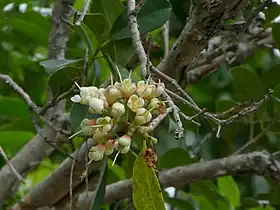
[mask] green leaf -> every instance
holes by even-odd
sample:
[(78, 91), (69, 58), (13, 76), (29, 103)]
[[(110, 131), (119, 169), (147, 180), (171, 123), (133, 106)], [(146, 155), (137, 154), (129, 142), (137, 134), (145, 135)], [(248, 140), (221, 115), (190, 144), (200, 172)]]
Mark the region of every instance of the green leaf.
[(72, 108), (70, 114), (72, 128), (72, 132), (76, 132), (80, 125), (83, 119), (87, 116), (89, 107), (85, 105), (83, 105), (79, 103), (73, 103)]
[(161, 169), (172, 168), (189, 164), (196, 162), (192, 159), (187, 151), (181, 148), (175, 148), (166, 152), (160, 160), (159, 163), (160, 163), (160, 167)]
[(268, 24), (272, 23), (270, 22), (272, 21), (279, 16), (280, 12), (280, 7), (278, 3), (276, 2), (271, 2), (266, 6), (268, 7), (264, 10), (263, 11), (265, 15), (265, 22)]
[(264, 73), (260, 78), (260, 80), (264, 87), (267, 89), (271, 88), (271, 89), (275, 88), (275, 87), (280, 81), (280, 70), (279, 72), (280, 64), (273, 66), (270, 68), (266, 69)]
[(105, 33), (106, 25), (106, 16), (105, 18), (104, 14), (98, 13), (88, 13), (85, 17), (83, 22), (95, 35), (98, 39)]
[(36, 134), (30, 132), (24, 131), (18, 131), (12, 130), (14, 131), (0, 131), (0, 144), (8, 155), (13, 155), (17, 153), (24, 145), (26, 143)]
[(236, 209), (239, 210), (246, 210), (250, 208), (257, 207), (259, 206), (259, 203), (257, 202), (258, 201), (252, 198), (244, 198), (242, 201), (241, 205)]
[(34, 129), (30, 116), (30, 112), (28, 111), (28, 107), (24, 102), (23, 100), (15, 97), (5, 97), (1, 98), (0, 96), (0, 116), (5, 117), (7, 117), (8, 121), (12, 123), (9, 126), (7, 125), (9, 124), (1, 125), (1, 127), (3, 126), (7, 128), (5, 129), (9, 129), (6, 127), (8, 126), (10, 131), (10, 129), (12, 129), (21, 130), (19, 129), (26, 130), (30, 130), (30, 131)]
[(221, 194), (228, 198), (233, 206), (236, 207), (240, 205), (240, 196), (238, 187), (234, 180), (231, 176), (224, 176), (226, 177), (222, 177), (218, 178), (218, 183), (219, 189)]
[(50, 75), (48, 82), (52, 91), (53, 95), (57, 95), (66, 91), (69, 90), (80, 77), (82, 70), (81, 68), (73, 67), (69, 66), (61, 69), (59, 69)]
[[(105, 20), (105, 27), (103, 30), (104, 24), (104, 23), (100, 16), (94, 16), (94, 18), (89, 19), (89, 17), (86, 17), (85, 22), (92, 31), (97, 31), (96, 35), (98, 40), (99, 39), (105, 39), (108, 35), (111, 29), (113, 24), (117, 18), (125, 8), (123, 4), (118, 0), (94, 0), (92, 4), (91, 11), (89, 12), (94, 13), (102, 14), (104, 16)], [(88, 19), (92, 22), (96, 22), (97, 23), (89, 23)], [(97, 35), (102, 34), (99, 36)]]
[(52, 59), (48, 60), (40, 62), (40, 65), (44, 67), (47, 73), (50, 74), (59, 69), (64, 68), (68, 66), (75, 66), (77, 64), (82, 64), (83, 60), (84, 59), (68, 60), (61, 60), (55, 59)]
[[(171, 13), (171, 7), (170, 3), (166, 0), (147, 0), (141, 9), (137, 16), (138, 23), (141, 35), (145, 34), (148, 32), (156, 29), (163, 25), (169, 18)], [(110, 33), (110, 39), (114, 40), (121, 39), (129, 38), (131, 37), (131, 33), (129, 28), (127, 24), (128, 22), (127, 12), (125, 11), (124, 11), (115, 22)]]
[(207, 198), (203, 196), (193, 196), (193, 197), (198, 204), (199, 206), (199, 210), (217, 210), (209, 200), (207, 200)]
[[(278, 112), (280, 112), (280, 85), (279, 83), (275, 88), (273, 94), (274, 97), (275, 95), (276, 99), (276, 100), (273, 100), (274, 102), (275, 107)], [(278, 98), (279, 100), (277, 100)]]
[(54, 163), (49, 160), (51, 159), (46, 158), (41, 162), (39, 166), (37, 166), (35, 170), (28, 173), (27, 179), (31, 179), (32, 181), (32, 186), (34, 186), (41, 181), (51, 174), (58, 166), (59, 165), (58, 163)]
[(124, 180), (126, 178), (124, 169), (118, 165), (116, 164), (115, 164), (112, 166), (113, 161), (110, 159), (108, 159), (108, 164), (107, 164), (109, 172), (108, 176), (108, 180), (107, 184), (113, 183), (120, 180)]
[(104, 46), (103, 51), (104, 52), (109, 55), (116, 64), (124, 66), (126, 64), (127, 64), (130, 59), (134, 54), (134, 49), (132, 46), (132, 41), (129, 37), (129, 39), (118, 40), (109, 42), (108, 44)]
[(107, 163), (107, 157), (106, 157), (102, 160), (102, 164), (100, 169), (100, 173), (99, 182), (96, 189), (96, 193), (94, 198), (92, 202), (91, 209), (92, 210), (99, 210), (101, 209), (103, 205), (105, 192), (106, 188), (108, 172)]
[(132, 185), (133, 191), (132, 193), (134, 205), (137, 210), (164, 210), (165, 208), (163, 197), (159, 183), (157, 177), (153, 168), (148, 166), (145, 159), (146, 146), (144, 146), (140, 154), (136, 160), (134, 164), (132, 181)]
[(4, 20), (0, 20), (0, 28), (2, 28), (4, 26), (9, 26), (21, 32), (32, 39), (37, 41), (42, 44), (47, 44), (48, 38), (48, 32), (44, 30), (41, 26), (34, 24), (34, 22), (23, 20), (25, 19), (12, 18), (8, 18)]
[(280, 23), (273, 23), (272, 26), (272, 34), (276, 44), (277, 48), (280, 49)]
[(265, 95), (264, 89), (258, 78), (254, 72), (247, 68), (243, 67), (235, 67), (231, 69), (233, 78), (232, 84), (233, 83), (235, 97), (241, 102), (253, 100), (258, 100), (263, 97), (264, 93)]
[(191, 195), (186, 195), (190, 197), (187, 199), (183, 199), (179, 198), (169, 197), (167, 193), (165, 191), (163, 194), (165, 202), (166, 202), (172, 206), (176, 207), (177, 210), (196, 210), (197, 205), (195, 201), (192, 197)]

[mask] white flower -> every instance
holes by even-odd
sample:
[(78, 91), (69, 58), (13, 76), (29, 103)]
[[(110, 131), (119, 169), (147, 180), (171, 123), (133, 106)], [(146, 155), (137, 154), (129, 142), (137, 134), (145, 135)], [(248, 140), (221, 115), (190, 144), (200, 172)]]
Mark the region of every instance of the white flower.
[(72, 97), (71, 96), (71, 101), (75, 103), (79, 103), (81, 100), (81, 99), (80, 95), (76, 95)]
[(128, 98), (135, 92), (136, 88), (136, 86), (134, 82), (133, 84), (130, 78), (125, 78), (127, 79), (124, 79), (121, 85), (120, 90), (122, 94), (123, 98)]
[(119, 89), (115, 86), (113, 85), (111, 85), (107, 87), (105, 93), (104, 93), (108, 102), (109, 106), (110, 105), (116, 102), (120, 97), (121, 93)]
[(132, 95), (131, 97), (130, 95), (128, 102), (127, 101), (127, 105), (133, 112), (137, 112), (137, 110), (145, 105), (145, 103), (144, 99), (141, 99), (143, 98), (136, 96), (138, 95)]
[(117, 102), (113, 104), (112, 107), (111, 114), (113, 117), (118, 119), (119, 118), (125, 113), (125, 108), (123, 104), (118, 102)]
[(153, 98), (150, 102), (148, 106), (147, 105), (147, 109), (151, 110), (152, 109), (156, 109), (160, 106), (159, 105), (160, 102), (158, 98)]
[(152, 117), (152, 115), (147, 109), (143, 108), (139, 108), (136, 113), (135, 120), (134, 118), (134, 123), (137, 125), (142, 125), (150, 121), (151, 121)]
[(89, 101), (89, 105), (93, 112), (99, 113), (103, 113), (102, 112), (104, 109), (104, 104), (103, 100), (96, 98), (91, 98)]

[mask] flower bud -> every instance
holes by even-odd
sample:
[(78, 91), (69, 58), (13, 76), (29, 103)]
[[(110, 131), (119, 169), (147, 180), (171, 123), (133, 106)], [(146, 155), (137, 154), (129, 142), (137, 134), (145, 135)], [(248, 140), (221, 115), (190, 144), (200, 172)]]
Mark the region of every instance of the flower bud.
[(134, 123), (137, 125), (142, 125), (150, 121), (151, 121), (152, 117), (152, 115), (147, 109), (143, 108), (139, 108), (136, 113), (135, 120), (134, 118)]
[(130, 149), (130, 145), (123, 147), (121, 151), (122, 154), (124, 154), (128, 153)]
[(123, 98), (128, 98), (135, 92), (136, 88), (136, 86), (134, 82), (133, 84), (130, 78), (125, 78), (127, 79), (124, 79), (120, 88), (120, 90), (122, 94)]
[(156, 138), (152, 136), (151, 135), (150, 139), (153, 144), (157, 144), (158, 141), (157, 138)]
[(164, 83), (161, 82), (157, 85), (156, 90), (157, 96), (159, 96), (164, 92), (165, 88), (165, 87)]
[(93, 138), (96, 142), (102, 142), (107, 141), (108, 137), (108, 134), (99, 130), (98, 128), (94, 133)]
[(105, 93), (105, 95), (109, 105), (111, 105), (116, 102), (119, 98), (121, 94), (120, 90), (116, 87), (113, 85), (111, 85), (107, 87)]
[(104, 124), (104, 125), (101, 129), (101, 131), (106, 133), (110, 132), (111, 128), (112, 130), (112, 125), (110, 124)]
[(96, 113), (102, 113), (102, 112), (104, 108), (104, 104), (103, 100), (96, 98), (91, 98), (89, 101), (89, 105), (91, 109), (91, 111), (95, 112)]
[(81, 126), (87, 126), (96, 125), (96, 120), (94, 119), (91, 120), (86, 118), (82, 121)]
[(136, 96), (138, 95), (132, 95), (131, 97), (130, 95), (128, 102), (127, 101), (127, 105), (133, 112), (137, 112), (137, 110), (145, 105), (145, 103), (144, 99), (141, 99), (143, 98)]
[(160, 102), (158, 98), (153, 98), (150, 102), (147, 107), (148, 110), (151, 110), (159, 108), (159, 104)]
[(75, 103), (79, 103), (81, 100), (81, 99), (80, 95), (73, 95), (75, 96), (71, 97), (71, 101)]
[(117, 140), (119, 145), (122, 146), (129, 146), (131, 143), (131, 136), (127, 135), (124, 135), (120, 137), (119, 136), (118, 140)]
[(96, 146), (92, 146), (90, 150), (88, 155), (90, 160), (97, 161), (99, 161), (103, 159), (105, 148), (104, 144), (99, 144)]
[(114, 140), (110, 140), (106, 143), (105, 148), (105, 153), (104, 151), (105, 155), (111, 155), (114, 151), (114, 150), (116, 147), (115, 141)]
[(80, 94), (82, 98), (84, 98), (90, 95), (90, 89), (87, 87), (81, 87), (80, 90)]
[(81, 127), (82, 131), (83, 135), (84, 135), (88, 136), (93, 134), (95, 129), (90, 126), (83, 126)]
[(125, 108), (123, 104), (118, 102), (117, 102), (113, 104), (112, 107), (111, 115), (115, 118), (117, 118), (117, 119), (121, 117), (125, 112)]

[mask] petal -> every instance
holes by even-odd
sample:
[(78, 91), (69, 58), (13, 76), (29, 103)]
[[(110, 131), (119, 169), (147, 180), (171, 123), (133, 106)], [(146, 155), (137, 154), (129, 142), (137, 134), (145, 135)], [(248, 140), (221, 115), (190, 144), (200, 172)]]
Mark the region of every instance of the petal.
[(80, 95), (76, 95), (72, 97), (71, 96), (71, 101), (77, 103), (78, 103), (82, 100), (81, 99)]

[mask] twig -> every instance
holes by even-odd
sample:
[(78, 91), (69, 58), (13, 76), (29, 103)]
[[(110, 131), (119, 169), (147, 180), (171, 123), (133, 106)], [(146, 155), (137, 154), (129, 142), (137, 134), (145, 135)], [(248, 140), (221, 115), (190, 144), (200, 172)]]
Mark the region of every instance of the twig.
[(169, 20), (163, 25), (162, 30), (162, 32), (164, 44), (164, 57), (165, 59), (168, 55), (169, 51)]
[[(269, 176), (277, 180), (280, 180), (280, 171), (278, 168), (279, 163), (270, 153), (264, 152), (254, 152), (245, 154), (207, 161), (200, 162), (184, 166), (178, 167), (164, 171), (159, 173), (159, 180), (162, 188), (171, 187), (176, 187), (176, 188), (201, 180), (212, 180), (223, 176), (240, 174), (247, 173), (255, 173), (261, 175)], [(104, 202), (105, 203), (109, 204), (115, 201), (123, 199), (131, 196), (132, 192), (132, 183), (131, 178), (127, 180), (123, 180), (106, 186), (106, 191), (105, 195)], [(96, 191), (90, 193), (88, 199), (85, 193), (79, 194), (76, 200), (77, 201), (76, 206), (82, 208), (91, 201), (91, 197), (95, 195)]]
[(178, 100), (194, 109), (196, 112), (201, 113), (203, 114), (205, 118), (210, 119), (216, 124), (218, 125), (222, 123), (222, 120), (219, 119), (213, 116), (212, 114), (208, 112), (204, 112), (204, 110), (200, 108), (195, 106), (191, 103), (185, 99), (178, 95), (172, 92), (173, 91), (166, 90), (166, 92), (168, 92), (171, 96), (172, 97), (176, 98)]
[(86, 47), (86, 52), (84, 64), (83, 69), (81, 81), (81, 86), (84, 86), (86, 84), (88, 73), (88, 69), (89, 65), (88, 58), (89, 49), (87, 48)]
[(202, 126), (201, 125), (200, 123), (193, 120), (194, 118), (200, 114), (201, 113), (198, 113), (192, 117), (190, 117), (186, 115), (182, 112), (179, 112), (179, 113), (185, 120), (190, 121), (198, 126)]
[(233, 155), (237, 155), (243, 152), (250, 146), (258, 141), (262, 136), (266, 134), (267, 130), (268, 132), (269, 130), (274, 124), (278, 119), (279, 117), (279, 115), (273, 119), (258, 135), (250, 140), (244, 145), (232, 154)]
[(273, 90), (269, 89), (269, 91), (260, 101), (256, 102), (255, 102), (250, 106), (245, 108), (238, 113), (225, 120), (222, 120), (221, 124), (223, 125), (221, 126), (225, 126), (230, 124), (234, 121), (238, 119), (243, 116), (245, 116), (256, 111), (257, 110), (263, 105), (263, 103), (269, 99), (273, 92)]
[(150, 122), (148, 126), (146, 126), (145, 131), (149, 133), (153, 131), (159, 124), (168, 114), (172, 112), (172, 107), (170, 107), (166, 109), (164, 114), (159, 115), (159, 116)]
[(186, 99), (195, 106), (198, 107), (197, 105), (189, 95), (179, 86), (176, 80), (163, 73), (154, 67), (150, 61), (150, 67), (151, 71), (155, 72), (157, 74), (169, 82), (171, 82), (172, 85), (179, 90)]
[(40, 115), (44, 115), (48, 108), (49, 108), (53, 106), (62, 100), (68, 97), (73, 91), (76, 87), (76, 85), (73, 85), (69, 90), (65, 92), (58, 96), (59, 97), (54, 98), (47, 103), (41, 110), (39, 113)]
[(76, 22), (74, 24), (78, 26), (80, 26), (81, 25), (84, 18), (89, 8), (91, 0), (86, 0), (86, 1), (80, 16)]
[(143, 78), (146, 79), (148, 75), (147, 68), (147, 56), (145, 52), (144, 48), (141, 41), (139, 29), (138, 31), (138, 27), (137, 20), (136, 15), (137, 17), (136, 10), (136, 5), (135, 0), (127, 0), (127, 8), (128, 22), (132, 36), (133, 43), (136, 50), (136, 52), (139, 58), (140, 64), (141, 73)]
[(33, 102), (28, 94), (14, 81), (13, 80), (10, 76), (6, 75), (0, 74), (0, 80), (2, 80), (16, 91), (24, 100), (27, 105), (36, 113), (38, 113), (40, 109), (40, 107), (39, 107)]
[(179, 109), (174, 103), (170, 97), (165, 91), (162, 95), (162, 96), (168, 103), (170, 108), (171, 107), (173, 111), (173, 116), (175, 121), (177, 125), (177, 127), (175, 133), (175, 138), (178, 138), (179, 139), (183, 137), (184, 136), (184, 132), (183, 125), (180, 118), (179, 113)]
[(0, 145), (0, 153), (3, 157), (6, 163), (9, 167), (10, 169), (16, 177), (20, 182), (25, 183), (23, 178), (16, 170), (10, 162), (5, 153), (2, 147)]
[(39, 133), (41, 129), (37, 122), (35, 118), (34, 113), (33, 111), (29, 109), (30, 114), (33, 125), (35, 129), (36, 133)]

